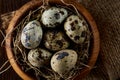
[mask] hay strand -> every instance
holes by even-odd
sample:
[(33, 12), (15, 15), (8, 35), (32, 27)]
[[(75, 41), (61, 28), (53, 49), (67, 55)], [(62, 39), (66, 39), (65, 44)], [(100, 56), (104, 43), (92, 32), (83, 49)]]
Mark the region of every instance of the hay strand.
[[(29, 14), (25, 16), (14, 29), (11, 29), (6, 36), (4, 35), (3, 34), (4, 38), (2, 45), (4, 43), (4, 39), (5, 41), (7, 37), (13, 33), (14, 33), (13, 36), (13, 40), (12, 38), (13, 44), (13, 48), (12, 48), (14, 52), (14, 56), (16, 57), (16, 60), (19, 56), (20, 58), (20, 60), (17, 60), (17, 63), (22, 67), (26, 66), (28, 67), (24, 68), (24, 72), (26, 72), (26, 73), (30, 71), (30, 70), (34, 71), (35, 76), (39, 78), (39, 76), (41, 76), (47, 79), (48, 80), (60, 80), (62, 78), (66, 80), (69, 80), (79, 72), (84, 68), (82, 67), (86, 67), (90, 68), (90, 66), (88, 66), (86, 62), (82, 61), (84, 62), (81, 61), (84, 60), (88, 61), (89, 56), (89, 52), (88, 54), (90, 45), (91, 34), (89, 30), (88, 28), (88, 30), (86, 40), (84, 43), (84, 44), (78, 45), (76, 47), (78, 53), (79, 51), (78, 55), (79, 54), (77, 63), (75, 67), (69, 72), (64, 74), (65, 75), (60, 75), (52, 70), (50, 67), (44, 67), (45, 70), (47, 70), (47, 74), (40, 70), (42, 69), (38, 68), (37, 68), (33, 66), (28, 62), (27, 58), (27, 54), (28, 50), (25, 49), (22, 45), (20, 39), (21, 34), (22, 30), (27, 23), (33, 19), (38, 20), (40, 19), (41, 15), (41, 14), (46, 8), (46, 6), (50, 6), (49, 4), (49, 0), (45, 1), (47, 0), (43, 0), (43, 5), (34, 10), (29, 11), (28, 13)], [(77, 15), (80, 17), (81, 17), (81, 16), (75, 6), (71, 4), (69, 4), (65, 2), (63, 1), (65, 0), (61, 0), (62, 3), (68, 6), (72, 6), (75, 10)], [(88, 48), (84, 49), (85, 43), (86, 45), (87, 43), (86, 47)], [(2, 69), (4, 65), (6, 65), (7, 62), (5, 62), (5, 63), (0, 70)], [(9, 65), (7, 69), (6, 67), (6, 70), (2, 71), (5, 72), (8, 68), (9, 70)], [(37, 13), (38, 11), (39, 13), (38, 15)], [(37, 14), (37, 16), (35, 15)], [(21, 62), (22, 60), (22, 64)]]

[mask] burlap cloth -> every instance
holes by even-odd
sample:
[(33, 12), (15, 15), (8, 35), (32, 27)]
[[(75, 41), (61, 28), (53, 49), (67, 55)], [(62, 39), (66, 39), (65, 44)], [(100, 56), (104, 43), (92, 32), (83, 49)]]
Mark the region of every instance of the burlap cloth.
[[(95, 67), (91, 72), (84, 80), (120, 80), (120, 1), (118, 0), (79, 0), (79, 2), (85, 6), (91, 14), (95, 20), (97, 24), (100, 35), (100, 39), (101, 41), (100, 45), (101, 45), (100, 49), (100, 53)], [(1, 15), (2, 25), (2, 30), (4, 30), (6, 29), (10, 19), (11, 19), (14, 14), (14, 12), (10, 12), (12, 13), (9, 13)], [(0, 49), (1, 51), (2, 49), (2, 48)], [(1, 39), (0, 41), (2, 41)], [(0, 55), (1, 57), (1, 53)]]

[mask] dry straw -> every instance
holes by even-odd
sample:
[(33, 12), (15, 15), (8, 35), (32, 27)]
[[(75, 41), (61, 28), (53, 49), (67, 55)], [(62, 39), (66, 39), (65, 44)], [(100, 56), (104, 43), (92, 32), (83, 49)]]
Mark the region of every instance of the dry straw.
[[(69, 80), (79, 72), (85, 67), (90, 67), (87, 64), (89, 57), (90, 54), (89, 53), (90, 44), (91, 34), (89, 30), (89, 29), (88, 27), (87, 35), (86, 39), (84, 43), (80, 45), (76, 45), (76, 48), (75, 49), (78, 54), (78, 58), (76, 66), (69, 72), (63, 75), (59, 75), (55, 72), (49, 67), (44, 67), (44, 68), (47, 72), (47, 74), (42, 71), (41, 70), (41, 69), (35, 67), (30, 64), (27, 59), (27, 54), (28, 50), (23, 47), (20, 40), (21, 34), (21, 32), (25, 25), (30, 21), (34, 19), (35, 20), (40, 20), (41, 15), (44, 10), (48, 7), (50, 7), (49, 2), (49, 0), (43, 0), (43, 5), (34, 10), (29, 11), (29, 12), (19, 23), (16, 27), (7, 34), (6, 35), (5, 37), (4, 35), (4, 40), (2, 41), (4, 42), (5, 39), (11, 34), (13, 34), (12, 40), (13, 46), (12, 48), (14, 53), (14, 56), (17, 62), (24, 71), (24, 72), (29, 73), (29, 71), (34, 71), (34, 75), (39, 79), (40, 77), (38, 76), (41, 76), (47, 79), (48, 80), (60, 80), (62, 78), (66, 80)], [(75, 6), (71, 4), (66, 3), (62, 0), (61, 1), (62, 3), (68, 6), (69, 6), (73, 7), (76, 12), (76, 13), (80, 18), (81, 16)], [(7, 61), (6, 61), (0, 69), (1, 70), (4, 66), (5, 64), (6, 66), (6, 62), (7, 64), (9, 60)], [(11, 65), (9, 67), (2, 71), (0, 71), (0, 74), (6, 71)], [(61, 6), (60, 4), (61, 7), (66, 8), (65, 6)], [(58, 5), (57, 5), (55, 6), (60, 6)], [(69, 9), (68, 7), (67, 9)], [(2, 46), (3, 44), (2, 42)]]

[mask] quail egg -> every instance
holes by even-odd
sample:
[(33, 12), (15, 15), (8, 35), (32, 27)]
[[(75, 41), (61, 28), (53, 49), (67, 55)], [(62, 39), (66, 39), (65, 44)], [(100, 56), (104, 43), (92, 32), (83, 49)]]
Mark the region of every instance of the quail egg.
[(60, 75), (63, 75), (68, 72), (73, 68), (75, 67), (77, 60), (78, 55), (77, 54), (74, 50), (69, 49), (66, 49), (59, 51), (54, 54), (51, 59), (51, 65), (52, 69)]
[(44, 44), (46, 48), (50, 50), (55, 51), (61, 50), (67, 48), (69, 46), (69, 42), (68, 41), (63, 33), (59, 31), (51, 30), (52, 31), (48, 31), (45, 35)]
[(67, 10), (63, 8), (52, 7), (48, 9), (43, 12), (41, 19), (42, 23), (47, 27), (49, 27), (53, 28), (57, 26), (62, 23), (64, 19), (68, 16), (68, 14)]
[(43, 32), (40, 24), (37, 20), (35, 20), (30, 22), (23, 28), (21, 36), (21, 42), (24, 47), (28, 49), (32, 49), (37, 47), (40, 43), (42, 39)]
[(78, 44), (80, 44), (84, 42), (86, 38), (88, 25), (87, 24), (84, 18), (82, 16), (80, 19), (80, 17), (76, 15), (72, 15), (70, 16), (69, 16), (64, 24), (64, 28), (66, 32), (66, 33), (70, 39), (74, 42)]
[(48, 65), (49, 63), (49, 61), (52, 55), (51, 53), (44, 49), (38, 48), (30, 50), (30, 52), (28, 54), (28, 60), (32, 66), (37, 67), (39, 68), (45, 66), (43, 65)]

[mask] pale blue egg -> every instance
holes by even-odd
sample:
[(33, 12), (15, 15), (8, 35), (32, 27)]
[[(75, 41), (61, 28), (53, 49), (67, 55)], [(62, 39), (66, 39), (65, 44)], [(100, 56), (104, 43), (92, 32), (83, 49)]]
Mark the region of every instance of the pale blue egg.
[(32, 49), (37, 47), (40, 43), (41, 42), (43, 33), (42, 28), (40, 24), (41, 23), (36, 20), (30, 22), (23, 28), (21, 36), (21, 42), (24, 47), (28, 49)]

